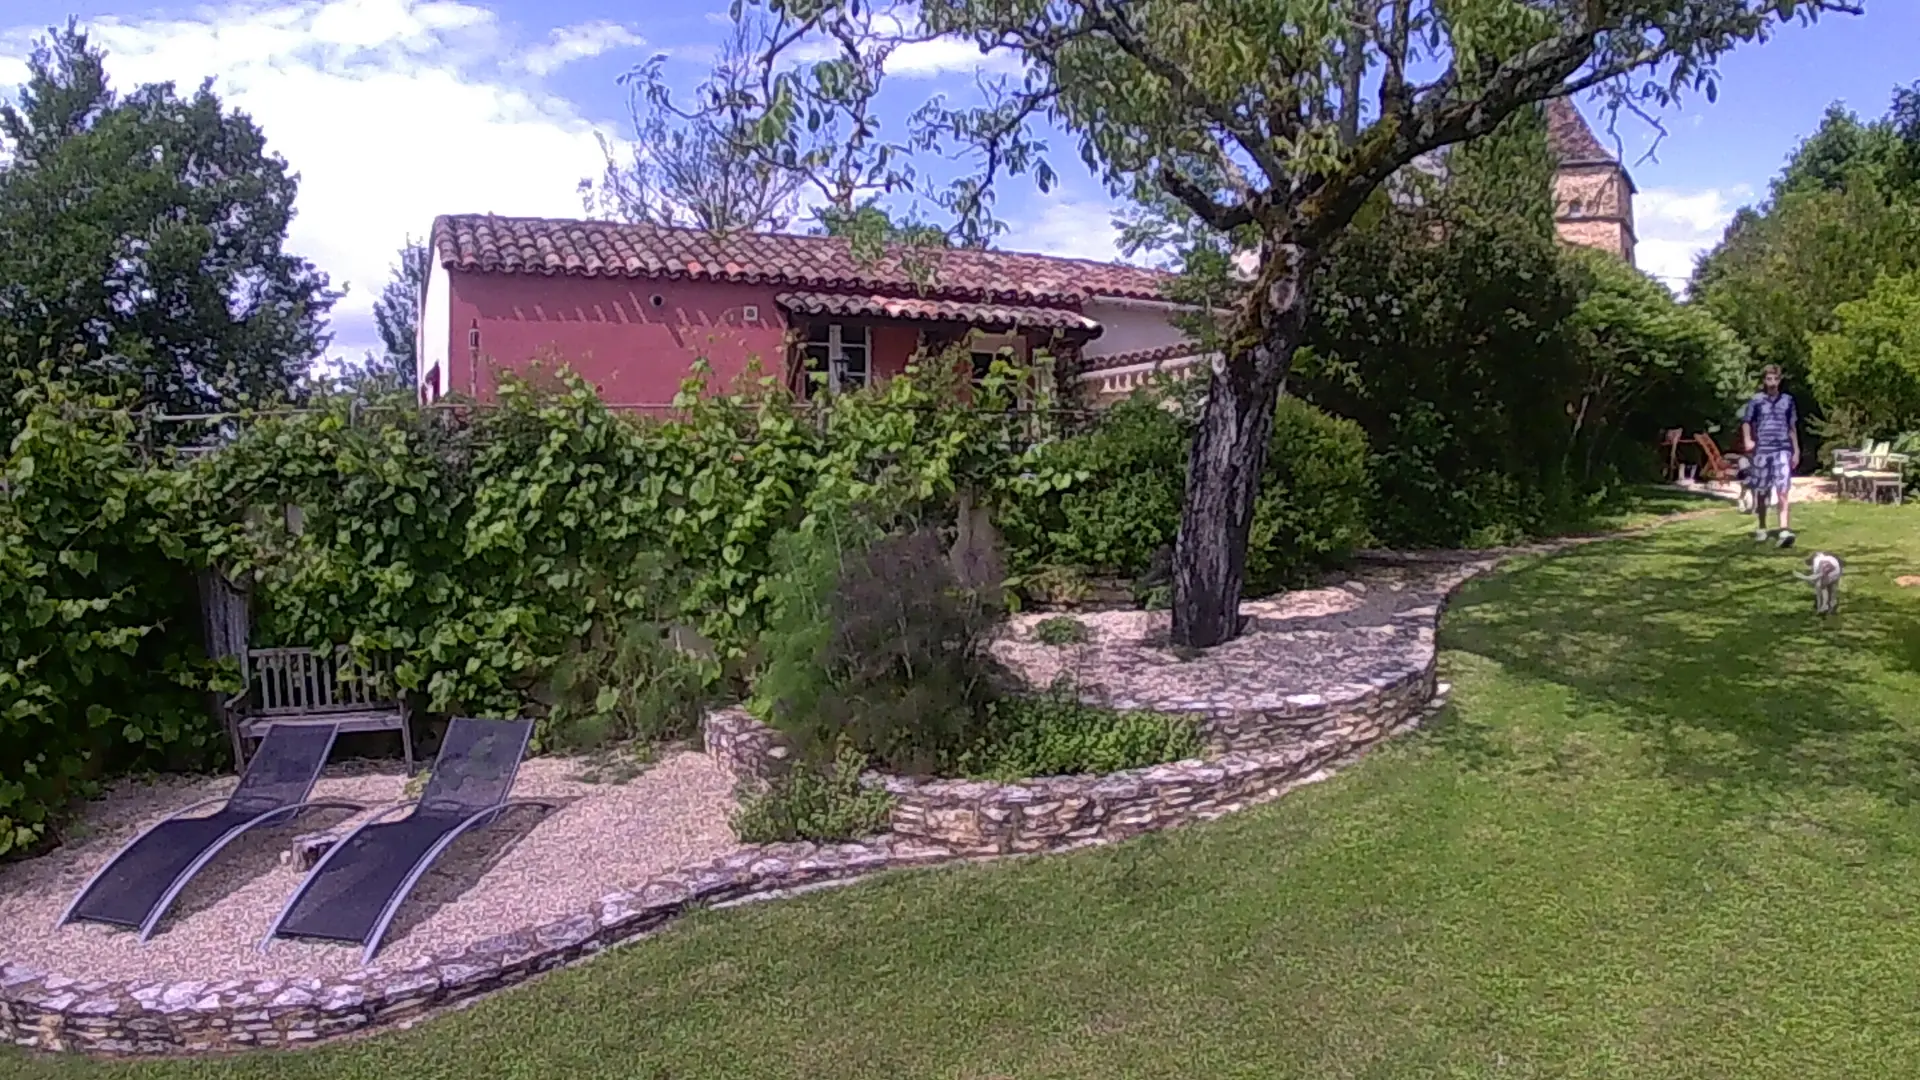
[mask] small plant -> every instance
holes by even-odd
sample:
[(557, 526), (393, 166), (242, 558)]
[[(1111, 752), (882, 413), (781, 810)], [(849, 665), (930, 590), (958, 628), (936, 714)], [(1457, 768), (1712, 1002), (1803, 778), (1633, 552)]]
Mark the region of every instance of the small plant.
[(1042, 696), (1004, 698), (993, 704), (989, 732), (957, 762), (957, 774), (975, 779), (1004, 780), (1046, 776), (1112, 772), (1198, 757), (1205, 746), (1197, 725), (1191, 717), (1143, 711), (1117, 711), (1077, 701), (1069, 685), (1061, 684)]
[(1170, 609), (1172, 605), (1173, 589), (1171, 584), (1154, 585), (1147, 589), (1140, 595), (1139, 602), (1141, 609), (1148, 611), (1160, 611)]
[(737, 837), (747, 844), (804, 841), (825, 842), (842, 841), (886, 831), (894, 801), (884, 789), (866, 787), (859, 780), (867, 762), (857, 751), (845, 746), (825, 769), (801, 765), (772, 781), (765, 790), (745, 795), (731, 822)]
[(1056, 647), (1084, 644), (1089, 640), (1089, 633), (1085, 625), (1073, 617), (1064, 615), (1047, 618), (1038, 623), (1034, 629), (1034, 637), (1043, 644)]
[(418, 799), (424, 791), (431, 778), (431, 768), (422, 768), (419, 772), (408, 778), (403, 786), (402, 794), (404, 799), (411, 800)]

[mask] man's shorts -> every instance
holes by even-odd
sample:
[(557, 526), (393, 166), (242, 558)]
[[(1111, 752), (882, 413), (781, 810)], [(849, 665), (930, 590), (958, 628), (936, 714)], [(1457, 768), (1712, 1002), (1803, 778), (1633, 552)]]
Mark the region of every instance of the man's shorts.
[(1792, 451), (1764, 451), (1754, 454), (1751, 459), (1747, 481), (1749, 487), (1759, 493), (1778, 495), (1786, 493), (1790, 488), (1792, 473)]

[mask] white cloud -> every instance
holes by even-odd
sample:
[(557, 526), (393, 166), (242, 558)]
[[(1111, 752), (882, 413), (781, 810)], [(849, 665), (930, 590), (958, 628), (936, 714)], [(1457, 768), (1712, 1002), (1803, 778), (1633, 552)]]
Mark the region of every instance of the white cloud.
[(1699, 256), (1717, 244), (1736, 211), (1753, 193), (1745, 184), (1727, 188), (1709, 188), (1694, 190), (1656, 187), (1638, 192), (1633, 204), (1637, 236), (1635, 259), (1638, 266), (1678, 292), (1683, 291)]
[(1033, 198), (1028, 211), (1010, 219), (1008, 231), (996, 239), (995, 246), (1007, 250), (1113, 262), (1122, 260), (1118, 248), (1119, 231), (1113, 223), (1117, 205), (1104, 198), (1076, 198), (1057, 193)]
[(601, 20), (582, 24), (557, 28), (551, 32), (548, 44), (529, 51), (524, 57), (523, 66), (534, 75), (545, 75), (570, 63), (591, 58), (616, 49), (640, 47), (646, 44), (645, 39), (627, 27), (615, 22)]
[(957, 38), (944, 37), (925, 41), (913, 42), (899, 47), (888, 56), (885, 70), (888, 75), (910, 78), (928, 78), (950, 73), (982, 72), (991, 74), (1020, 72), (1022, 66), (1013, 55), (1003, 50), (984, 55), (973, 42)]
[[(123, 92), (141, 83), (171, 79), (186, 91), (211, 74), (224, 103), (249, 114), (302, 180), (287, 249), (309, 258), (350, 290), (334, 309), (335, 355), (354, 357), (377, 344), (370, 309), (406, 236), (424, 236), (436, 213), (469, 212), (565, 216), (580, 213), (575, 184), (603, 166), (592, 124), (570, 103), (542, 89), (527, 51), (502, 29), (491, 10), (458, 0), (244, 0), (177, 18), (100, 18), (86, 27), (108, 53), (108, 74)], [(23, 59), (40, 27), (0, 28), (0, 90), (24, 77)], [(618, 34), (559, 31), (546, 46), (555, 67), (569, 48), (577, 59), (588, 42), (617, 42)]]

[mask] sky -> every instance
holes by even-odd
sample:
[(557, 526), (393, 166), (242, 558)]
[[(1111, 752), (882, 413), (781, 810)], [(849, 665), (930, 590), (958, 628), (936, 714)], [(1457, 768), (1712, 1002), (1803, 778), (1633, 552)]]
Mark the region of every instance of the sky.
[[(632, 133), (623, 73), (663, 53), (669, 80), (689, 87), (707, 70), (726, 31), (725, 0), (261, 0), (188, 6), (70, 0), (8, 0), (0, 6), (0, 96), (23, 82), (32, 40), (74, 15), (108, 51), (108, 74), (119, 89), (168, 79), (187, 92), (208, 76), (226, 103), (249, 114), (302, 180), (288, 249), (310, 259), (348, 291), (333, 314), (335, 360), (378, 346), (370, 311), (403, 241), (424, 236), (437, 213), (581, 216), (578, 184), (604, 164), (596, 134), (618, 141)], [(1716, 102), (1697, 95), (1657, 114), (1666, 132), (1653, 159), (1642, 159), (1656, 132), (1628, 115), (1609, 133), (1591, 101), (1581, 102), (1604, 142), (1623, 151), (1638, 188), (1639, 266), (1678, 289), (1699, 253), (1713, 246), (1735, 210), (1764, 196), (1768, 181), (1836, 100), (1869, 119), (1885, 112), (1895, 87), (1920, 79), (1920, 0), (1865, 0), (1868, 14), (1782, 28), (1771, 42), (1743, 47), (1723, 60)], [(1001, 187), (997, 208), (1010, 227), (998, 247), (1115, 260), (1114, 201), (1080, 163), (1073, 139), (1055, 131), (1048, 142), (1061, 183), (1044, 195), (1022, 180)], [(935, 42), (894, 56), (884, 112), (896, 138), (906, 113), (935, 93), (962, 98), (972, 90), (984, 58), (965, 43)]]

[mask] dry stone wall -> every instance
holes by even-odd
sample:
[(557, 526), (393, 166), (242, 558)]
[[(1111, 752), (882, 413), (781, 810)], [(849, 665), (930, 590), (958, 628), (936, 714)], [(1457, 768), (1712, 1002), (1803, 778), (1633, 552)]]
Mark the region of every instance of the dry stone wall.
[(451, 1005), (514, 984), (656, 930), (687, 911), (844, 880), (886, 868), (921, 866), (953, 860), (953, 853), (895, 838), (880, 838), (868, 843), (835, 845), (787, 844), (752, 847), (718, 861), (653, 879), (634, 891), (611, 894), (580, 915), (482, 940), (458, 952), (393, 969), (376, 966), (333, 979), (194, 981), (149, 984), (78, 980), (9, 963), (0, 963), (0, 1041), (31, 1049), (118, 1055), (168, 1054), (301, 1045), (363, 1029), (405, 1023)]

